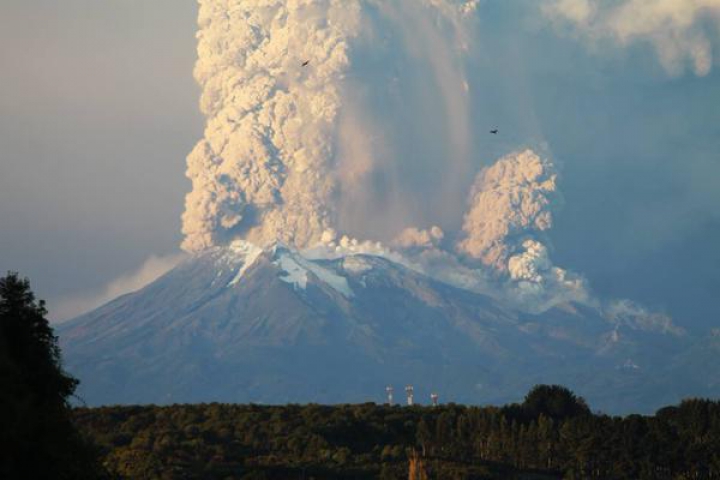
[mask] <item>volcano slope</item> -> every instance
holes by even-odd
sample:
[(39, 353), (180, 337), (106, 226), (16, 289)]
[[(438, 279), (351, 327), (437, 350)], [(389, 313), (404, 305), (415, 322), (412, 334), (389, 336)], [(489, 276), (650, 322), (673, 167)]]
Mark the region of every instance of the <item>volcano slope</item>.
[[(573, 304), (561, 305), (538, 315), (524, 314), (487, 296), (445, 284), (384, 256), (348, 255), (326, 260), (313, 260), (278, 244), (262, 250), (250, 244), (241, 242), (195, 255), (143, 289), (121, 297), (58, 328), (67, 370), (82, 380), (79, 395), (88, 405), (153, 403), (158, 404), (213, 402), (240, 403), (352, 403), (384, 400), (385, 385), (394, 385), (398, 393), (408, 384), (414, 385), (416, 400), (426, 404), (431, 392), (439, 393), (442, 401), (477, 404), (518, 401), (533, 384), (565, 384), (601, 410), (614, 413), (645, 412), (688, 396), (708, 396), (720, 394), (718, 375), (711, 373), (706, 357), (719, 358), (716, 342), (692, 338), (680, 329), (615, 319), (609, 320), (591, 307)], [(706, 360), (693, 361), (697, 349)]]

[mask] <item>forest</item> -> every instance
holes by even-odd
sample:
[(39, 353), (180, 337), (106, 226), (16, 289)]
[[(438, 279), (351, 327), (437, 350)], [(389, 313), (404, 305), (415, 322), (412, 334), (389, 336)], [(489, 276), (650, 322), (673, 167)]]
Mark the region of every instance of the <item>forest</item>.
[(475, 407), (449, 404), (436, 407), (364, 404), (331, 406), (313, 405), (262, 406), (221, 404), (82, 408), (74, 410), (76, 425), (100, 447), (105, 468), (120, 478), (157, 479), (411, 479), (720, 479), (720, 402), (694, 399), (658, 411), (654, 416), (614, 417), (592, 413), (583, 400), (561, 386), (536, 386), (526, 397), (524, 402), (503, 407)]

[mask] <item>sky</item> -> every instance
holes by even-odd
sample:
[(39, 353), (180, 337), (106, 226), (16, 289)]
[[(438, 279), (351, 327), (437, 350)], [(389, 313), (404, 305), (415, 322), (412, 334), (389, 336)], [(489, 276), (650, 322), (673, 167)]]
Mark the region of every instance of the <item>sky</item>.
[[(669, 313), (679, 325), (701, 332), (720, 324), (720, 307), (715, 299), (720, 283), (720, 79), (716, 61), (706, 68), (684, 55), (674, 58), (658, 47), (658, 37), (641, 37), (637, 25), (589, 24), (544, 17), (530, 0), (481, 0), (467, 75), (472, 89), (470, 146), (473, 168), (478, 169), (522, 145), (544, 145), (561, 168), (560, 184), (564, 201), (549, 235), (554, 263), (583, 274), (599, 297), (633, 299), (655, 310)], [(181, 217), (190, 182), (185, 177), (186, 157), (203, 133), (203, 119), (198, 109), (199, 89), (192, 77), (196, 54), (196, 3), (189, 0), (64, 0), (6, 0), (0, 6), (0, 270), (15, 270), (30, 278), (37, 294), (48, 301), (51, 318), (63, 319), (142, 284), (180, 259)], [(718, 32), (711, 17), (702, 30), (711, 47), (720, 51)], [(421, 189), (432, 177), (417, 176), (414, 187)], [(587, 2), (570, 0), (558, 4), (581, 6)], [(488, 130), (496, 126), (501, 133), (489, 139)]]

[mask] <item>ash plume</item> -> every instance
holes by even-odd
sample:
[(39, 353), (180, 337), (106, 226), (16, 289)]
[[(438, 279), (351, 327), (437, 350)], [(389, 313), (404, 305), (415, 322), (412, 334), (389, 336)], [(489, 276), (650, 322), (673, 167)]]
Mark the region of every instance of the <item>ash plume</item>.
[(185, 251), (197, 251), (241, 236), (262, 245), (274, 239), (301, 246), (318, 241), (323, 231), (332, 225), (331, 197), (335, 188), (335, 179), (331, 176), (334, 128), (341, 105), (339, 83), (348, 65), (348, 40), (359, 32), (359, 2), (330, 0), (305, 2), (287, 2), (279, 0), (200, 0), (197, 64), (194, 75), (202, 88), (201, 109), (207, 118), (205, 136), (188, 157), (188, 174), (194, 189), (187, 197), (183, 225)]
[(469, 200), (469, 209), (465, 216), (460, 240), (456, 243), (456, 250), (466, 261), (483, 267), (500, 283), (502, 294), (513, 303), (531, 311), (543, 311), (559, 303), (570, 301), (587, 302), (590, 298), (585, 280), (581, 276), (553, 265), (542, 234), (552, 227), (553, 211), (562, 201), (557, 185), (558, 173), (554, 163), (528, 148), (503, 157), (477, 175)]
[[(204, 136), (189, 155), (187, 175), (193, 183), (183, 216), (184, 250), (193, 253), (243, 240), (262, 247), (278, 241), (313, 258), (337, 258), (359, 254), (379, 255), (450, 284), (494, 296), (527, 311), (540, 312), (564, 302), (596, 304), (583, 277), (553, 264), (545, 233), (552, 227), (553, 213), (562, 200), (557, 187), (558, 171), (551, 160), (529, 149), (508, 154), (478, 173), (461, 223), (466, 180), (474, 173), (471, 143), (470, 87), (464, 69), (464, 58), (472, 43), (472, 25), (468, 21), (479, 0), (199, 0), (198, 59), (194, 74), (202, 90), (200, 107), (207, 120)], [(597, 13), (591, 2), (553, 1), (547, 14), (593, 19)], [(586, 13), (572, 7), (591, 5)]]
[(557, 191), (557, 172), (552, 162), (539, 156), (530, 149), (505, 156), (492, 165), (479, 173), (473, 186), (469, 202), (469, 210), (465, 216), (462, 229), (463, 237), (457, 245), (457, 250), (462, 254), (500, 272), (507, 272), (509, 256), (522, 248), (518, 238), (529, 233), (547, 230), (552, 227), (552, 209), (553, 201), (559, 199)]
[[(362, 159), (366, 166), (353, 164), (352, 159), (338, 159), (338, 152), (357, 152), (358, 136), (340, 128), (345, 106), (344, 81), (351, 67), (351, 50), (361, 35), (366, 35), (372, 22), (369, 13), (387, 14), (387, 3), (374, 0), (309, 0), (293, 2), (282, 0), (199, 0), (198, 59), (194, 74), (202, 90), (201, 109), (207, 120), (204, 137), (189, 155), (187, 175), (192, 182), (183, 217), (184, 250), (194, 252), (242, 238), (261, 245), (277, 240), (302, 249), (320, 241), (324, 231), (337, 227), (337, 205), (341, 203), (341, 183), (353, 181), (371, 169), (375, 161), (371, 158)], [(445, 0), (405, 0), (397, 3), (402, 8), (421, 8), (420, 15), (441, 15), (454, 24), (473, 9), (477, 1)]]

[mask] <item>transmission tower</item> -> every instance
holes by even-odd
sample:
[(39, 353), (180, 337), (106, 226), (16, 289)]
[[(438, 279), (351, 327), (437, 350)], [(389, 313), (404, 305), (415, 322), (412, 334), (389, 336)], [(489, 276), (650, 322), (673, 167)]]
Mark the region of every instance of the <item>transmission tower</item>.
[(407, 397), (407, 405), (411, 407), (414, 403), (414, 389), (412, 385), (407, 385), (409, 386), (406, 386), (405, 390)]

